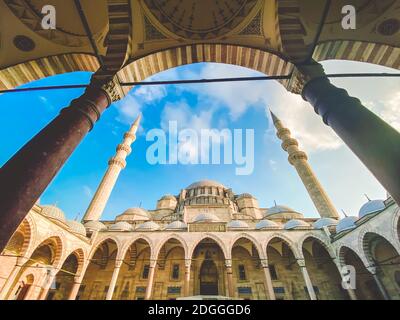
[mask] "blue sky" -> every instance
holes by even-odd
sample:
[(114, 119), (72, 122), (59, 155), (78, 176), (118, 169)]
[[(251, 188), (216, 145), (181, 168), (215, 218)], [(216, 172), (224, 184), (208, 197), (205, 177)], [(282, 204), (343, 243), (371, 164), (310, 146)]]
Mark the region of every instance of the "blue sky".
[[(223, 83), (152, 87), (148, 86), (134, 88), (125, 99), (112, 105), (103, 115), (101, 119), (76, 150), (63, 168), (41, 197), (41, 204), (57, 204), (70, 219), (83, 215), (107, 167), (108, 160), (113, 154), (124, 133), (139, 112), (143, 112), (143, 120), (126, 169), (122, 172), (103, 215), (103, 219), (112, 219), (129, 207), (141, 206), (148, 209), (154, 209), (157, 201), (163, 194), (178, 194), (180, 190), (195, 181), (205, 179), (216, 180), (232, 188), (235, 193), (249, 192), (258, 199), (262, 207), (272, 206), (274, 202), (287, 205), (303, 213), (307, 217), (316, 217), (317, 213), (293, 167), (289, 166), (286, 153), (282, 150), (265, 108), (270, 107), (281, 119), (299, 141), (300, 145), (309, 155), (311, 165), (339, 211), (343, 209), (350, 215), (356, 215), (360, 206), (366, 201), (364, 192), (371, 198), (385, 198), (385, 192), (376, 180), (330, 129), (325, 126), (310, 106), (299, 97), (286, 92), (278, 82), (261, 82)], [(152, 142), (146, 140), (146, 134), (150, 129), (166, 127), (169, 120), (177, 120), (181, 129), (188, 127), (198, 130), (204, 128), (255, 129), (255, 166), (253, 174), (246, 176), (236, 176), (234, 165), (150, 165), (146, 160), (146, 151)], [(4, 94), (0, 96), (0, 133), (4, 138), (0, 146), (0, 165), (4, 164), (7, 160), (76, 97), (84, 90), (70, 90)], [(348, 90), (353, 95), (361, 99), (365, 105), (395, 127), (400, 129), (400, 78), (365, 79), (334, 79), (333, 83)], [(196, 64), (168, 70), (152, 77), (160, 80), (261, 75), (251, 70), (222, 64)], [(390, 69), (361, 63), (337, 61), (324, 62), (326, 72), (394, 72)], [(78, 72), (56, 76), (40, 80), (24, 86), (54, 85), (78, 83), (87, 83), (90, 77), (89, 73)]]

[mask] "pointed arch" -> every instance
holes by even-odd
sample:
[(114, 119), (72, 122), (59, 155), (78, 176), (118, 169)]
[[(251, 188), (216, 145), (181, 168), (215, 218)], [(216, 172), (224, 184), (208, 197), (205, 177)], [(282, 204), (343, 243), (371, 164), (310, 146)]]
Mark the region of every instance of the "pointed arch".
[(192, 258), (194, 251), (199, 244), (204, 240), (207, 239), (213, 240), (220, 248), (224, 256), (224, 259), (228, 260), (231, 259), (231, 255), (223, 241), (217, 236), (213, 234), (205, 233), (200, 239), (193, 243), (189, 249), (189, 255), (190, 259)]

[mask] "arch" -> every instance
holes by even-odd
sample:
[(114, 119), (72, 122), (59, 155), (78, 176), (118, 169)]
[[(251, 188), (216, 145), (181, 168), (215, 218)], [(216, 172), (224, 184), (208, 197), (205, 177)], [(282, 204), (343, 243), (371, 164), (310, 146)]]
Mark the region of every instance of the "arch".
[(277, 238), (278, 238), (282, 241), (287, 244), (289, 248), (293, 253), (296, 259), (301, 259), (303, 258), (301, 252), (298, 251), (298, 249), (291, 239), (284, 235), (283, 234), (273, 233), (272, 235), (268, 237), (264, 244), (264, 252), (267, 252), (268, 245), (269, 245), (271, 241)]
[[(160, 51), (151, 53), (130, 62), (117, 73), (123, 82), (133, 82), (142, 81), (155, 74), (172, 68), (193, 63), (208, 62), (231, 64), (249, 68), (261, 72), (270, 76), (277, 75), (284, 75), (289, 73), (293, 65), (285, 58), (280, 53), (242, 46), (226, 44), (193, 44), (165, 49)], [(285, 85), (287, 80), (281, 81)], [(125, 90), (130, 90), (130, 88), (125, 87)]]
[(188, 255), (189, 251), (188, 246), (185, 240), (180, 236), (176, 234), (172, 234), (162, 240), (159, 245), (155, 248), (155, 257), (158, 257), (161, 249), (169, 240), (173, 240), (174, 239), (180, 243), (184, 250), (185, 255), (185, 259), (190, 259), (190, 256)]
[(396, 243), (398, 248), (400, 248), (400, 208), (397, 208), (394, 213), (393, 215), (392, 226), (392, 236)]
[(319, 44), (316, 48), (313, 57), (316, 61), (321, 61), (334, 59), (339, 60), (346, 60), (370, 63), (396, 69), (400, 69), (400, 48), (384, 44), (363, 41), (349, 40), (330, 40)]
[(129, 241), (127, 242), (122, 246), (120, 254), (118, 255), (119, 259), (123, 260), (125, 256), (130, 247), (137, 241), (140, 240), (144, 240), (148, 245), (150, 249), (150, 255), (151, 259), (157, 258), (154, 256), (155, 252), (153, 241), (146, 235), (140, 234), (141, 235), (137, 235), (134, 237), (129, 239)]
[(190, 259), (192, 258), (194, 251), (196, 248), (203, 240), (208, 239), (215, 241), (220, 248), (226, 260), (231, 259), (231, 256), (223, 242), (219, 237), (213, 234), (206, 233), (190, 247), (189, 254)]
[[(54, 248), (54, 252), (52, 252), (53, 256), (51, 265), (56, 267), (60, 264), (63, 254), (63, 249), (64, 247), (62, 239), (60, 236), (51, 236), (44, 240), (32, 250), (32, 253), (29, 258), (31, 260), (37, 250), (44, 246), (50, 245)], [(27, 263), (29, 263), (29, 259), (28, 261)]]
[(311, 238), (312, 238), (320, 243), (326, 250), (331, 258), (334, 259), (336, 258), (336, 254), (334, 250), (327, 242), (327, 241), (320, 236), (315, 234), (305, 234), (298, 242), (298, 248), (301, 252), (304, 245), (304, 242)]
[(307, 270), (311, 281), (314, 287), (314, 290), (318, 300), (342, 300), (350, 298), (341, 285), (342, 279), (339, 269), (334, 260), (335, 254), (331, 249), (320, 237), (309, 234), (308, 233), (301, 241), (301, 248)]
[(99, 239), (98, 240), (92, 247), (92, 249), (89, 254), (88, 259), (91, 260), (99, 247), (108, 241), (111, 241), (115, 243), (117, 248), (117, 256), (122, 249), (120, 243), (116, 237), (110, 236), (106, 236), (106, 237)]
[(365, 300), (369, 300), (382, 299), (382, 296), (374, 278), (371, 273), (372, 269), (366, 266), (365, 262), (362, 259), (353, 248), (345, 245), (341, 245), (338, 249), (338, 255), (341, 267), (343, 267), (346, 265), (350, 265), (354, 267), (355, 273), (355, 280), (356, 282), (355, 293), (358, 299)]
[(247, 233), (241, 233), (237, 235), (232, 239), (230, 249), (229, 251), (232, 252), (234, 246), (236, 242), (242, 238), (246, 239), (252, 243), (257, 250), (260, 259), (263, 259), (264, 257), (264, 252), (262, 246), (263, 245), (260, 245), (259, 241), (251, 235)]
[(6, 250), (14, 252), (18, 258), (24, 257), (28, 253), (30, 248), (33, 244), (34, 241), (33, 236), (34, 233), (33, 228), (33, 223), (32, 219), (28, 214), (22, 222), (9, 241), (5, 249)]
[(10, 66), (0, 71), (0, 90), (11, 89), (29, 82), (55, 75), (60, 74), (78, 71), (82, 71), (95, 72), (99, 67), (99, 65), (96, 57), (90, 54), (78, 53), (72, 53), (70, 54), (66, 54), (50, 56), (37, 59), (25, 62), (12, 66)]
[(392, 239), (388, 238), (388, 237), (373, 230), (368, 229), (364, 229), (359, 235), (359, 247), (362, 251), (364, 255), (366, 260), (370, 263), (374, 264), (372, 254), (371, 256), (370, 247), (372, 241), (381, 239), (382, 240), (386, 242), (400, 255), (400, 253), (396, 247), (396, 246), (392, 241)]

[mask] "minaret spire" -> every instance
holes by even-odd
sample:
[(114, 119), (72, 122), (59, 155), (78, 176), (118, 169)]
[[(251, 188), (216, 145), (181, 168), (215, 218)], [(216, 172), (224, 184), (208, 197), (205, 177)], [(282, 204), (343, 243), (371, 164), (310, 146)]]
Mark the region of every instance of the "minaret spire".
[(84, 222), (100, 219), (106, 205), (117, 180), (120, 173), (126, 166), (126, 158), (131, 152), (131, 145), (136, 139), (136, 133), (138, 129), (141, 118), (141, 115), (139, 115), (124, 136), (122, 143), (117, 146), (116, 152), (115, 156), (110, 159), (108, 164), (108, 168), (87, 210), (83, 219)]
[(290, 164), (294, 166), (300, 177), (321, 217), (326, 217), (338, 219), (339, 216), (329, 197), (328, 196), (314, 173), (307, 160), (308, 160), (306, 153), (299, 149), (297, 140), (291, 137), (291, 132), (285, 127), (277, 116), (271, 111), (270, 111), (273, 122), (277, 130), (277, 136), (282, 142), (282, 147), (289, 155), (288, 159)]

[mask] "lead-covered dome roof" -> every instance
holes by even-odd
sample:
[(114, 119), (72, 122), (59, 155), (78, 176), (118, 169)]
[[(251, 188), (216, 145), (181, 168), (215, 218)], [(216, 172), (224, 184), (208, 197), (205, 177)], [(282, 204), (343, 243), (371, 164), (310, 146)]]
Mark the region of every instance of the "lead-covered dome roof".
[(51, 205), (45, 205), (41, 207), (43, 208), (42, 209), (41, 213), (47, 217), (64, 223), (66, 222), (66, 220), (64, 212), (59, 208), (55, 206)]
[(215, 215), (211, 213), (201, 213), (194, 218), (192, 222), (194, 223), (201, 222), (220, 222), (220, 219)]
[(216, 181), (210, 180), (203, 180), (193, 183), (186, 188), (187, 189), (192, 189), (200, 187), (215, 187), (224, 188), (226, 187), (222, 184)]
[(126, 210), (122, 213), (122, 214), (116, 217), (116, 221), (134, 221), (141, 220), (145, 221), (146, 220), (150, 220), (150, 216), (148, 212), (145, 209), (141, 208), (130, 208)]
[(71, 220), (70, 220), (66, 222), (69, 227), (71, 231), (72, 232), (76, 234), (83, 235), (81, 236), (86, 236), (86, 230), (85, 226), (81, 223), (77, 221)]
[(357, 218), (353, 216), (349, 216), (344, 218), (339, 221), (336, 227), (336, 233), (339, 233), (348, 230), (354, 229), (356, 226), (355, 221), (356, 223)]
[(232, 220), (227, 224), (227, 228), (230, 229), (242, 230), (243, 229), (248, 229), (250, 228), (248, 224), (244, 221), (240, 220)]
[(385, 204), (383, 200), (372, 200), (370, 201), (369, 201), (362, 206), (359, 211), (359, 218), (361, 218), (370, 214), (376, 213), (385, 209)]

